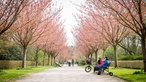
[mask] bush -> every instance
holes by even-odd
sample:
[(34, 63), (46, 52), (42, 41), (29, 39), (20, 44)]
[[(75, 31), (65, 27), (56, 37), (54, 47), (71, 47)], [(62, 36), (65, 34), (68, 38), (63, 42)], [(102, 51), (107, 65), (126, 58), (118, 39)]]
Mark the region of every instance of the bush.
[(141, 71), (136, 71), (132, 74), (143, 74), (145, 72)]
[(108, 47), (104, 54), (105, 57), (106, 55), (109, 59), (110, 60), (114, 60), (114, 58), (113, 53), (114, 55), (113, 47), (109, 46), (111, 47)]
[(12, 45), (12, 46), (2, 48), (4, 49), (3, 52), (0, 52), (1, 53), (0, 58), (0, 60), (21, 60), (22, 58), (21, 51), (23, 50), (19, 49), (21, 48), (16, 45)]
[(85, 59), (81, 59), (78, 63), (79, 67), (80, 66), (86, 65), (86, 60)]
[(136, 55), (130, 56), (132, 55), (128, 56), (122, 56), (117, 59), (120, 60), (142, 60), (143, 59), (142, 55), (138, 55), (140, 56)]

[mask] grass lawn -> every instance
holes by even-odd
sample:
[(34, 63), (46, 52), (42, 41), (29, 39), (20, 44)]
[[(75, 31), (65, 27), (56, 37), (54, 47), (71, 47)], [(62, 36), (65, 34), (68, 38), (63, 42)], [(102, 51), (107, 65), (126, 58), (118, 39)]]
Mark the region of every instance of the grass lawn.
[(52, 68), (54, 67), (50, 66), (39, 66), (37, 67), (28, 67), (24, 69), (15, 69), (17, 68), (13, 69), (5, 69), (0, 71), (0, 82), (13, 82), (13, 80), (21, 76), (27, 75), (27, 74), (40, 71), (45, 69)]
[(134, 69), (120, 68), (115, 68), (111, 67), (110, 70), (110, 71), (114, 73), (114, 76), (127, 80), (129, 82), (146, 82), (146, 73), (144, 73), (139, 69)]

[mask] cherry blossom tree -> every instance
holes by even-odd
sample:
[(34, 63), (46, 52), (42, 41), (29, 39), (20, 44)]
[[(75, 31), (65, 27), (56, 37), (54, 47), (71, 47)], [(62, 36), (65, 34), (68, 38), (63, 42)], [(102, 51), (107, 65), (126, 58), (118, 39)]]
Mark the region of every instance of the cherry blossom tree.
[(51, 35), (55, 35), (53, 34), (55, 29), (54, 29), (55, 27), (53, 26), (55, 25), (51, 23), (55, 22), (53, 20), (49, 21), (51, 20), (47, 20), (45, 21), (41, 24), (42, 27), (41, 28), (45, 27), (45, 29), (41, 35), (31, 46), (35, 49), (36, 53), (35, 60), (36, 58), (36, 66), (38, 66), (38, 53), (40, 50), (44, 50), (44, 55), (43, 65), (46, 65), (44, 63), (45, 63), (46, 49), (45, 49), (47, 45), (48, 41), (51, 41), (48, 39), (52, 39), (50, 37)]
[(103, 16), (97, 15), (94, 13), (94, 15), (89, 15), (93, 18), (92, 21), (94, 21), (90, 24), (93, 29), (94, 29), (99, 33), (100, 33), (103, 38), (112, 46), (113, 46), (114, 50), (114, 57), (115, 67), (116, 67), (118, 66), (117, 61), (117, 56), (116, 49), (117, 51), (117, 46), (123, 39), (128, 33), (126, 27), (125, 27), (120, 24), (115, 20), (114, 21), (113, 17), (108, 14), (109, 15), (105, 14), (107, 15), (104, 14)]
[(0, 35), (1, 35), (10, 28), (17, 19), (18, 16), (23, 9), (23, 8), (27, 6), (25, 5), (28, 5), (28, 0), (1, 0), (0, 3)]
[[(91, 42), (91, 43), (98, 44), (98, 48), (96, 49), (100, 48), (100, 43), (104, 43), (100, 41), (102, 40), (100, 39), (106, 40), (106, 42), (108, 42), (112, 47), (113, 45), (114, 50), (114, 54), (115, 66), (116, 67), (118, 66), (117, 62), (117, 58), (116, 49), (117, 46), (123, 39), (127, 34), (127, 28), (121, 24), (116, 20), (114, 16), (113, 16), (108, 12), (104, 10), (101, 6), (101, 5), (94, 3), (93, 3), (89, 1), (87, 4), (89, 5), (87, 7), (87, 5), (82, 7), (82, 10), (84, 11), (80, 11), (84, 14), (86, 14), (86, 15), (82, 17), (81, 21), (85, 22), (83, 24), (82, 22), (82, 27), (87, 27), (89, 31), (93, 30), (91, 37), (90, 36), (88, 33), (85, 33), (87, 37), (93, 38), (93, 36), (97, 35), (96, 37), (96, 43), (92, 41)], [(95, 45), (93, 48), (96, 48)], [(97, 38), (97, 36), (98, 36), (100, 37)], [(89, 39), (92, 40), (94, 39)], [(95, 49), (91, 49), (93, 50)], [(94, 32), (96, 33), (93, 33)]]
[[(49, 24), (44, 32), (43, 31), (42, 37), (41, 37), (33, 44), (35, 48), (36, 47), (37, 49), (37, 45), (41, 48), (39, 49), (45, 50), (43, 51), (47, 52), (48, 56), (48, 65), (50, 65), (50, 61), (51, 61), (51, 65), (56, 62), (56, 57), (58, 57), (64, 49), (65, 45), (64, 33), (63, 30), (62, 26), (62, 22), (57, 22), (60, 20), (59, 17), (55, 17)], [(45, 54), (44, 52), (44, 56), (45, 58)], [(43, 63), (45, 63), (44, 61)]]
[[(25, 68), (26, 66), (26, 58), (27, 46), (32, 44), (42, 35), (45, 30), (46, 26), (40, 25), (46, 20), (50, 18), (44, 19), (42, 14), (45, 10), (46, 6), (48, 6), (48, 3), (51, 1), (45, 1), (41, 0), (43, 1), (37, 1), (31, 2), (28, 6), (24, 8), (22, 12), (20, 13), (19, 17), (13, 26), (13, 29), (11, 30), (14, 30), (13, 35), (13, 39), (23, 50), (23, 55), (22, 68)], [(16, 29), (17, 27), (17, 31)]]
[(111, 1), (107, 0), (102, 0), (96, 1), (94, 0), (94, 3), (98, 3), (104, 6), (104, 8), (108, 10), (108, 12), (112, 14), (119, 23), (126, 27), (130, 29), (138, 35), (140, 36), (141, 40), (140, 39), (141, 43), (143, 56), (144, 66), (144, 72), (146, 72), (146, 5), (145, 7), (146, 1), (144, 0), (109, 0)]
[(99, 41), (98, 35), (96, 31), (93, 30), (95, 29), (90, 28), (90, 25), (84, 20), (82, 20), (81, 23), (80, 27), (81, 26), (79, 29), (76, 30), (79, 31), (76, 37), (77, 37), (77, 45), (76, 45), (78, 49), (79, 47), (79, 51), (83, 51), (81, 52), (84, 53), (88, 59), (89, 55), (90, 55), (92, 59), (92, 54), (95, 53), (95, 61), (97, 61), (97, 54), (99, 47), (98, 41)]

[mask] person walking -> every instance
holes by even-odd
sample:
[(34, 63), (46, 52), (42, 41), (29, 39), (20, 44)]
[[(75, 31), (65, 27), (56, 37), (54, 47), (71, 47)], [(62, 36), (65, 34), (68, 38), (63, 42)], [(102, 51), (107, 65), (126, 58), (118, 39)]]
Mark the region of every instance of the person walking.
[(68, 60), (68, 65), (70, 68), (71, 64), (71, 60)]
[(72, 59), (72, 66), (74, 66), (74, 59)]

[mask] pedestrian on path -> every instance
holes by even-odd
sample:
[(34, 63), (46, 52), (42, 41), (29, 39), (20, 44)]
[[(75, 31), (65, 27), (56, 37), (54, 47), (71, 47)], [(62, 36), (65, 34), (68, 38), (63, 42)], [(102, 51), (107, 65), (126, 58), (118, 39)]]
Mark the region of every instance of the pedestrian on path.
[(71, 66), (71, 60), (67, 60), (69, 61), (67, 62), (69, 67)]
[(74, 66), (74, 59), (72, 59), (72, 66)]

